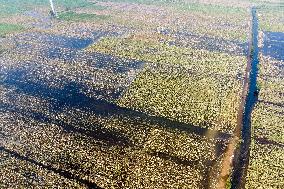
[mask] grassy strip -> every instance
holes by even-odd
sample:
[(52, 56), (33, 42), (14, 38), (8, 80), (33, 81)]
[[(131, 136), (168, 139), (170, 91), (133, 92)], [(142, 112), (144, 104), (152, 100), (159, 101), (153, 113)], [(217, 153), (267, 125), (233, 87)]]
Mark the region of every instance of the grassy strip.
[(283, 61), (279, 61), (271, 58), (267, 56), (263, 56), (262, 53), (259, 58), (260, 58), (260, 60), (261, 64), (259, 68), (260, 72), (258, 80), (258, 85), (261, 91), (259, 95), (259, 99), (265, 102), (272, 104), (284, 104), (283, 94), (284, 88), (283, 68), (284, 64)]
[(9, 34), (19, 32), (25, 29), (23, 26), (14, 24), (0, 23), (0, 37), (4, 37)]
[(274, 105), (271, 105), (260, 102), (256, 107), (253, 113), (253, 122), (252, 120), (253, 126), (253, 132), (254, 136), (260, 138), (264, 138), (267, 140), (282, 143), (284, 143), (284, 134), (283, 136), (284, 130), (284, 119), (282, 115), (281, 117), (281, 111), (283, 114), (284, 108), (282, 107), (278, 107)]
[[(20, 14), (24, 12), (24, 11), (33, 10), (37, 8), (39, 6), (43, 6), (48, 8), (50, 7), (49, 2), (48, 0), (25, 0), (27, 1), (19, 0), (8, 0), (10, 1), (4, 0), (0, 0), (0, 15), (1, 17), (5, 17), (16, 14)], [(105, 8), (87, 0), (71, 0), (73, 1), (67, 0), (58, 0), (54, 2), (55, 7), (60, 7), (66, 10), (70, 10), (81, 7), (86, 7), (91, 8), (96, 10), (100, 10), (105, 9)]]
[(260, 87), (259, 102), (254, 111), (253, 114), (254, 119), (253, 120), (254, 136), (262, 138), (264, 137), (270, 140), (282, 143), (284, 143), (284, 135), (283, 137), (284, 129), (284, 118), (281, 114), (284, 110), (284, 101), (282, 93), (284, 90), (284, 82), (283, 75), (281, 78), (281, 73), (282, 73), (281, 69), (284, 64), (284, 62), (274, 60), (268, 57), (261, 56), (260, 57), (260, 72), (259, 76), (258, 81)]
[(172, 7), (177, 10), (180, 11), (200, 12), (208, 14), (216, 13), (219, 14), (238, 14), (246, 12), (246, 10), (242, 8), (236, 7), (220, 6), (222, 5), (206, 4), (198, 3), (186, 2), (183, 0), (100, 0), (98, 1), (105, 2), (109, 2), (109, 1), (117, 3), (132, 3), (139, 4), (152, 5), (165, 6)]
[(284, 32), (284, 21), (283, 23), (284, 14), (283, 7), (266, 7), (268, 6), (261, 8), (259, 11), (259, 19), (260, 23), (259, 25), (260, 29), (264, 31), (279, 32)]
[(70, 11), (71, 12), (65, 12), (59, 13), (59, 19), (66, 21), (70, 21), (77, 22), (84, 21), (82, 22), (86, 21), (101, 20), (106, 20), (110, 18), (110, 16), (102, 15), (91, 14), (83, 13), (78, 13)]

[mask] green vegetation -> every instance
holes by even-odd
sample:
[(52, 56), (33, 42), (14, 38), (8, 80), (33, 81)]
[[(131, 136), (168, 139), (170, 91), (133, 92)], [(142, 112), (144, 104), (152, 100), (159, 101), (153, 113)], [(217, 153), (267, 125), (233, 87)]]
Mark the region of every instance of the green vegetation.
[(65, 12), (59, 13), (59, 19), (67, 21), (76, 21), (74, 22), (83, 21), (92, 21), (101, 20), (105, 20), (110, 18), (110, 16), (102, 15), (91, 14), (83, 13), (78, 13), (70, 11), (71, 12)]
[(232, 14), (240, 16), (244, 14), (247, 14), (247, 10), (243, 8), (237, 7), (231, 7), (219, 5), (210, 4), (192, 3), (181, 3), (179, 4), (175, 4), (175, 7), (179, 12), (180, 10), (185, 11), (196, 12), (206, 14), (227, 14), (227, 15)]
[(67, 0), (57, 0), (56, 2), (55, 0), (55, 5), (58, 5), (63, 7), (67, 9), (76, 9), (74, 8), (83, 7), (92, 6), (96, 3), (93, 3), (87, 0), (71, 0), (73, 1)]
[(247, 188), (281, 188), (284, 183), (284, 179), (282, 175), (284, 174), (284, 152), (283, 148), (284, 140), (284, 118), (283, 116), (284, 110), (283, 106), (284, 102), (283, 97), (281, 94), (284, 90), (284, 84), (283, 73), (280, 68), (284, 66), (284, 62), (274, 60), (270, 57), (266, 57), (261, 54), (260, 57), (260, 68), (258, 80), (259, 85), (261, 88), (259, 95), (259, 101), (255, 107), (252, 116), (252, 136), (253, 136), (250, 155), (250, 161), (247, 178)]
[(152, 39), (146, 37), (133, 36), (128, 38), (104, 38), (98, 43), (92, 46), (87, 49), (89, 51), (97, 51), (110, 54), (113, 54), (120, 57), (126, 57), (132, 59), (143, 60), (141, 61), (149, 62), (173, 65), (179, 65), (186, 66), (201, 73), (212, 72), (210, 73), (225, 75), (235, 75), (240, 72), (243, 72), (243, 68), (245, 68), (245, 57), (239, 56), (233, 56), (223, 53), (215, 52), (211, 52), (204, 50), (199, 50), (181, 47), (173, 46), (163, 43), (158, 42), (159, 38), (154, 40), (155, 36), (152, 37)]
[(245, 57), (235, 56), (202, 50), (196, 50), (168, 45), (152, 41), (142, 40), (135, 40), (135, 38), (125, 38), (121, 39), (113, 38), (106, 38), (88, 49), (90, 51), (97, 51), (127, 58), (141, 60), (149, 63), (145, 69), (136, 79), (125, 94), (118, 100), (119, 105), (128, 107), (153, 114), (171, 118), (179, 121), (228, 132), (232, 132), (235, 127), (240, 93), (242, 86), (241, 82), (235, 79), (236, 75), (243, 72), (245, 64)]
[[(188, 24), (187, 26), (189, 31), (191, 31), (195, 33), (204, 35), (208, 36), (212, 36), (228, 40), (237, 40), (243, 42), (247, 42), (248, 40), (249, 27), (248, 25), (250, 18), (250, 14), (248, 10), (241, 8), (229, 7), (225, 7), (214, 5), (198, 5), (200, 4), (192, 6), (194, 7), (188, 6), (184, 8), (189, 10), (185, 11), (186, 18), (184, 18)], [(193, 21), (187, 21), (187, 17), (193, 18)], [(175, 10), (177, 11), (182, 10), (182, 7)]]
[(283, 98), (282, 93), (284, 90), (284, 80), (282, 76), (283, 71), (282, 69), (283, 65), (283, 61), (278, 61), (269, 57), (268, 57), (261, 55), (260, 58), (260, 77), (258, 78), (258, 82), (261, 89), (261, 94), (260, 92), (259, 98), (267, 102), (278, 104), (276, 103), (284, 103), (284, 99)]
[(118, 102), (119, 105), (147, 112), (151, 114), (167, 117), (178, 121), (192, 124), (208, 128), (230, 132), (234, 129), (236, 121), (236, 115), (239, 98), (237, 95), (238, 91), (241, 87), (239, 83), (231, 81), (227, 77), (220, 81), (218, 77), (211, 77), (205, 74), (199, 77), (197, 73), (190, 73), (190, 70), (181, 67), (175, 68), (170, 66), (163, 68), (156, 66), (155, 68), (147, 70), (140, 74), (135, 81), (121, 98)]
[(29, 0), (25, 1), (21, 0), (0, 0), (0, 16), (3, 17), (7, 17), (7, 16), (21, 13), (27, 10), (31, 10), (35, 9), (35, 7), (43, 5), (49, 6), (49, 1), (41, 0)]
[(284, 152), (283, 147), (277, 147), (276, 145), (266, 144), (261, 144), (253, 139), (252, 141), (251, 148), (250, 163), (248, 172), (247, 176), (246, 187), (247, 189), (256, 188), (282, 188), (284, 183), (284, 177), (283, 179), (284, 169)]
[[(24, 11), (33, 10), (40, 6), (49, 8), (49, 0), (25, 0), (27, 1), (19, 0), (0, 0), (0, 16), (3, 17), (7, 17), (11, 15), (20, 14), (24, 12)], [(67, 0), (58, 0), (54, 2), (56, 7), (63, 8), (61, 9), (68, 10), (72, 10), (81, 7), (86, 7), (97, 10), (101, 10), (105, 8), (87, 0), (71, 0), (73, 1)]]
[[(177, 129), (173, 129), (162, 121), (153, 121), (152, 117), (145, 114), (140, 117), (135, 114), (124, 114), (124, 108), (114, 109), (116, 113), (111, 116), (102, 116), (86, 109), (64, 106), (61, 112), (49, 112), (50, 103), (47, 98), (36, 97), (32, 95), (20, 93), (5, 86), (0, 86), (0, 96), (6, 104), (43, 115), (57, 123), (67, 124), (72, 128), (90, 131), (95, 136), (91, 137), (77, 132), (66, 132), (61, 124), (44, 123), (29, 116), (28, 124), (26, 125), (19, 121), (5, 124), (11, 134), (20, 139), (19, 144), (12, 149), (22, 155), (26, 155), (26, 150), (23, 146), (32, 146), (33, 159), (51, 167), (59, 166), (63, 170), (67, 170), (81, 179), (89, 177), (91, 181), (105, 188), (121, 188), (121, 182), (125, 188), (138, 188), (142, 185), (154, 188), (181, 188), (185, 185), (195, 188), (202, 188), (201, 183), (208, 178), (210, 165), (218, 161), (227, 144), (226, 140), (216, 139), (212, 136), (208, 137), (197, 134), (180, 130), (177, 124)], [(52, 90), (64, 87), (66, 81), (78, 80), (78, 84), (86, 86), (87, 90), (83, 89), (82, 93), (88, 96), (94, 95), (94, 91), (104, 91), (109, 83), (115, 86), (115, 79), (120, 87), (124, 85), (122, 75), (114, 73), (110, 70), (98, 69), (92, 66), (96, 63), (100, 64), (101, 59), (92, 57), (93, 61), (90, 65), (84, 61), (79, 61), (74, 64), (61, 60), (40, 61), (40, 57), (23, 56), (22, 62), (28, 62), (37, 66), (30, 76), (28, 81), (48, 86)], [(5, 170), (1, 169), (0, 173), (11, 175), (15, 172), (11, 168), (14, 164), (8, 160), (9, 164), (4, 164)], [(7, 67), (16, 67), (23, 70), (26, 64), (18, 64), (13, 61), (3, 63)], [(46, 185), (52, 185), (61, 186), (57, 175)], [(109, 107), (103, 104), (94, 107), (94, 110), (102, 111)], [(5, 55), (13, 60), (18, 60), (20, 56)], [(26, 168), (25, 164), (17, 166), (21, 171)], [(99, 181), (95, 181), (98, 171), (101, 175)], [(126, 140), (126, 147), (118, 145)], [(84, 80), (86, 76), (97, 79)], [(16, 182), (18, 186), (23, 186), (26, 182), (20, 183)], [(0, 116), (1, 121), (9, 116)], [(100, 85), (97, 89), (91, 89), (95, 85)], [(39, 172), (38, 168), (34, 168), (32, 172)], [(10, 184), (9, 180), (4, 180), (4, 184)], [(27, 41), (36, 46), (35, 41)], [(8, 97), (15, 96), (14, 100)], [(16, 129), (20, 127), (21, 133)], [(106, 144), (102, 149), (101, 144)], [(218, 168), (219, 164), (213, 168)], [(13, 54), (22, 52), (17, 51)], [(47, 180), (45, 175), (41, 174)]]
[(98, 1), (105, 2), (110, 2), (108, 1), (119, 3), (123, 2), (128, 3), (132, 3), (150, 5), (154, 5), (172, 7), (178, 11), (186, 11), (203, 13), (208, 14), (208, 13), (221, 14), (225, 14), (223, 13), (230, 14), (240, 14), (246, 12), (246, 10), (242, 8), (235, 7), (221, 6), (222, 5), (207, 4), (197, 3), (187, 2), (183, 0), (100, 0)]
[(268, 6), (261, 8), (259, 11), (259, 28), (264, 31), (279, 32), (284, 32), (284, 24), (283, 20), (284, 14), (283, 8), (277, 6), (271, 7), (266, 7)]
[[(250, 17), (250, 12), (244, 8), (239, 8), (232, 6), (213, 5), (198, 3), (162, 3), (159, 1), (139, 1), (129, 6), (130, 7), (141, 7), (141, 10), (133, 11), (134, 9), (126, 10), (128, 14), (128, 17), (122, 16), (125, 14), (125, 9), (122, 11), (117, 10), (114, 20), (120, 24), (141, 29), (147, 29), (151, 28), (155, 29), (158, 27), (165, 27), (171, 30), (176, 31), (180, 30), (182, 25), (182, 29), (197, 34), (220, 38), (228, 40), (238, 40), (245, 43), (248, 39), (248, 25)], [(157, 8), (164, 12), (171, 11), (175, 13), (171, 18), (167, 17), (157, 20), (155, 14), (144, 13), (145, 9), (147, 9), (148, 4), (152, 4), (151, 8)], [(118, 3), (112, 6), (122, 6), (121, 1), (114, 1)], [(146, 14), (142, 18), (137, 16), (141, 14)], [(109, 5), (111, 10), (112, 5)], [(138, 4), (144, 2), (143, 4)]]
[(259, 92), (261, 88), (261, 84), (260, 86), (259, 82), (257, 82), (256, 87), (256, 91)]
[(4, 37), (8, 34), (15, 33), (21, 31), (25, 29), (22, 25), (10, 24), (4, 23), (0, 23), (0, 37)]
[(284, 120), (282, 115), (281, 117), (281, 113), (284, 109), (280, 104), (284, 104), (284, 100), (282, 94), (281, 94), (284, 90), (284, 81), (283, 77), (278, 77), (281, 76), (281, 68), (284, 64), (283, 62), (275, 60), (271, 58), (260, 55), (260, 71), (258, 81), (258, 85), (260, 89), (259, 97), (258, 97), (260, 101), (256, 107), (253, 113), (254, 119), (253, 125), (254, 129), (254, 134), (255, 136), (268, 138), (270, 140), (282, 143), (284, 143), (284, 135), (281, 133), (284, 133)]
[(277, 22), (272, 23), (267, 21), (263, 21), (260, 25), (261, 26), (259, 26), (261, 30), (266, 31), (275, 32), (279, 31), (277, 32), (284, 32), (284, 24), (281, 22), (279, 22), (275, 23)]
[[(18, 138), (17, 145), (11, 142), (9, 148), (22, 156), (27, 156), (51, 168), (59, 168), (79, 178), (106, 188), (180, 188), (184, 187), (205, 188), (202, 184), (213, 179), (217, 179), (222, 165), (224, 154), (230, 139), (220, 139), (218, 130), (228, 137), (232, 136), (237, 124), (237, 118), (243, 85), (243, 81), (247, 60), (243, 52), (245, 43), (238, 44), (248, 40), (250, 12), (243, 8), (239, 8), (228, 3), (215, 3), (209, 4), (193, 3), (183, 0), (109, 0), (117, 3), (101, 0), (108, 3), (99, 5), (90, 0), (56, 0), (56, 5), (60, 21), (53, 20), (44, 27), (34, 28), (36, 35), (19, 36), (17, 43), (32, 50), (27, 53), (24, 48), (16, 51), (6, 51), (0, 55), (6, 60), (1, 63), (3, 83), (6, 75), (19, 70), (26, 74), (21, 82), (21, 72), (16, 76), (15, 80), (19, 77), (14, 87), (21, 89), (25, 84), (35, 86), (39, 91), (29, 93), (24, 90), (14, 90), (5, 85), (0, 86), (0, 99), (8, 106), (22, 111), (7, 111), (0, 119), (4, 123), (3, 127), (8, 141)], [(270, 62), (264, 67), (260, 67), (261, 72), (269, 70), (265, 77), (258, 81), (258, 87), (261, 91), (260, 98), (267, 103), (258, 104), (253, 115), (254, 136), (248, 186), (258, 186), (262, 181), (258, 174), (263, 174), (272, 186), (276, 186), (283, 181), (278, 179), (276, 184), (272, 185), (273, 176), (279, 178), (283, 171), (282, 157), (283, 151), (274, 145), (267, 146), (260, 144), (257, 138), (263, 138), (274, 143), (283, 144), (283, 109), (274, 104), (282, 103), (281, 98), (284, 90), (282, 77), (274, 76), (282, 71), (276, 66), (281, 63), (265, 59), (260, 61)], [(48, 0), (7, 1), (1, 0), (0, 15), (10, 16), (20, 14), (27, 10), (44, 10), (46, 16), (50, 9)], [(25, 162), (18, 163), (7, 161), (5, 169), (0, 171), (6, 180), (2, 179), (8, 185), (12, 174), (17, 179), (23, 175), (15, 174), (14, 164), (25, 173)], [(84, 52), (71, 48), (73, 42), (72, 38), (92, 38), (99, 40)], [(2, 24), (0, 31), (5, 36), (11, 33), (21, 31), (20, 25)], [(59, 177), (56, 173), (53, 179), (44, 179), (51, 185), (60, 187)], [(41, 18), (26, 15), (24, 19), (31, 20), (27, 25), (33, 22), (41, 26)], [(54, 41), (61, 37), (69, 37), (62, 46)], [(224, 182), (227, 188), (231, 188), (231, 177)], [(41, 115), (50, 121), (45, 121), (33, 115)], [(100, 37), (113, 36), (111, 32), (123, 35), (119, 37)], [(234, 148), (239, 148), (242, 141), (236, 141)], [(67, 100), (63, 102), (62, 95), (67, 95)], [(50, 53), (53, 58), (43, 58)], [(45, 89), (50, 89), (50, 93), (46, 95)], [(23, 178), (22, 187), (28, 179)], [(145, 62), (145, 67), (141, 68), (141, 62)], [(272, 73), (274, 77), (266, 79)], [(33, 172), (40, 172), (36, 167)], [(78, 94), (82, 101), (78, 102)], [(90, 106), (86, 103), (94, 101)], [(19, 21), (15, 18), (12, 23)]]
[(99, 0), (97, 1), (104, 2), (115, 2), (122, 3), (120, 2), (127, 3), (134, 3), (138, 4), (155, 5), (171, 5), (175, 3), (175, 5), (179, 3), (183, 3), (183, 0)]
[(57, 0), (56, 2), (55, 0), (55, 5), (57, 5), (62, 8), (63, 8), (68, 11), (73, 10), (77, 8), (83, 8), (85, 7), (94, 10), (103, 10), (107, 8), (99, 5), (98, 5), (94, 2), (92, 2), (88, 0), (71, 0), (73, 1), (67, 0)]
[(227, 180), (226, 183), (226, 189), (231, 189), (232, 187), (231, 179), (231, 175), (230, 175)]

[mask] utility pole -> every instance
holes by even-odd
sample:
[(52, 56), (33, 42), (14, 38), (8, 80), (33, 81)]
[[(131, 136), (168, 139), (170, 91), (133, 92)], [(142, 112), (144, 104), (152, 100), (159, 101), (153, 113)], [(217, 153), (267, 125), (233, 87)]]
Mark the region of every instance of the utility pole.
[(57, 14), (54, 8), (53, 0), (50, 0), (51, 12), (52, 16), (57, 17)]

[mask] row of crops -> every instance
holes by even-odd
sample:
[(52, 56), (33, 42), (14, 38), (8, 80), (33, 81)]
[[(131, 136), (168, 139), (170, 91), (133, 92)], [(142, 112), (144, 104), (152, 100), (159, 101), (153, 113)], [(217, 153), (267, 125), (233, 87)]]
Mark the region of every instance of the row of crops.
[[(283, 117), (284, 109), (283, 93), (284, 89), (284, 72), (283, 74), (284, 58), (282, 53), (284, 49), (279, 44), (283, 43), (283, 20), (283, 11), (279, 8), (261, 9), (260, 8), (259, 13), (260, 28), (262, 31), (259, 36), (259, 47), (260, 45), (258, 84), (260, 91), (258, 102), (254, 108), (252, 115), (252, 137), (250, 159), (248, 170), (246, 188), (282, 188), (284, 185), (284, 171), (284, 158), (284, 140), (283, 136), (284, 130), (284, 115)], [(270, 53), (272, 51), (278, 54)]]

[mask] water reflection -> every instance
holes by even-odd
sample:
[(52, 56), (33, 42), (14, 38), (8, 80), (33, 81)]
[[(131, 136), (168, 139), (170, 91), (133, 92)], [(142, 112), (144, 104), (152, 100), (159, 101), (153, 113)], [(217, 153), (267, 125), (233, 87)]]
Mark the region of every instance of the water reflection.
[(264, 38), (262, 52), (265, 56), (269, 56), (278, 60), (283, 61), (284, 61), (284, 33), (280, 32), (264, 32)]

